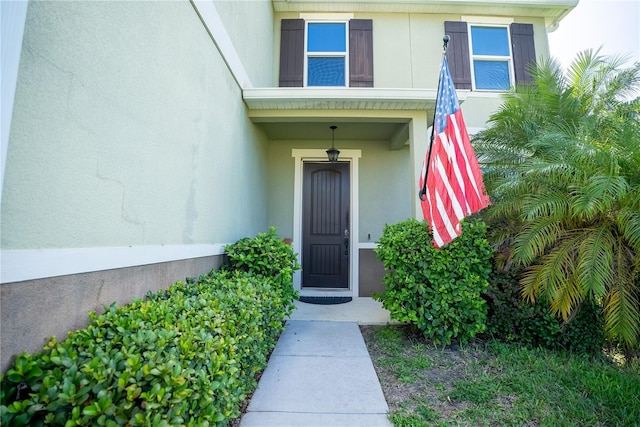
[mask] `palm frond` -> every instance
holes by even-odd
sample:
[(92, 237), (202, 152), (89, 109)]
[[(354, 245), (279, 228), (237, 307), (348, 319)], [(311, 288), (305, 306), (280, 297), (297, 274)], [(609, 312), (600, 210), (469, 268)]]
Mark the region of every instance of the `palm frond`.
[(631, 347), (636, 344), (640, 335), (640, 309), (638, 301), (637, 287), (627, 282), (621, 282), (615, 284), (608, 294), (604, 304), (605, 324), (605, 329), (611, 337)]
[[(548, 295), (547, 285), (550, 283), (547, 279), (548, 271), (544, 269), (541, 264), (536, 264), (526, 269), (523, 273), (520, 280), (521, 292), (522, 298), (534, 304), (538, 297)], [(551, 292), (553, 294), (555, 290), (554, 288)]]
[[(584, 299), (579, 282), (573, 278), (567, 279), (567, 277), (563, 277), (564, 282), (562, 286), (558, 286), (554, 298), (551, 299), (551, 311), (555, 316), (559, 315), (563, 320), (567, 321), (577, 307), (578, 308)], [(571, 256), (567, 254), (567, 260)]]
[(639, 209), (627, 208), (626, 207), (620, 210), (616, 218), (616, 222), (622, 233), (622, 236), (629, 246), (635, 250), (638, 256), (640, 256), (640, 213)]
[(578, 306), (583, 299), (583, 294), (578, 281), (574, 275), (577, 269), (576, 261), (577, 245), (581, 237), (577, 235), (565, 240), (555, 246), (548, 254), (544, 256), (541, 263), (541, 279), (547, 282), (543, 286), (547, 291), (546, 297), (550, 301), (553, 314), (559, 314), (566, 320), (574, 309)]
[(566, 193), (553, 188), (545, 192), (530, 195), (522, 201), (522, 217), (528, 220), (543, 216), (548, 217), (553, 216), (566, 215), (569, 211), (570, 199)]
[(560, 222), (557, 217), (548, 217), (540, 217), (527, 221), (522, 231), (515, 238), (512, 258), (518, 265), (527, 266), (531, 265), (536, 259), (544, 255), (547, 249), (553, 246), (565, 236)]
[(535, 300), (536, 295), (541, 296), (551, 304), (553, 314), (560, 314), (564, 319), (568, 318), (574, 308), (578, 306), (583, 297), (581, 289), (576, 280), (571, 280), (576, 270), (576, 254), (575, 238), (563, 242), (542, 258), (540, 262), (526, 269), (520, 280), (523, 296), (531, 301)]
[(619, 200), (625, 197), (630, 188), (625, 178), (621, 176), (593, 175), (589, 177), (585, 184), (574, 190), (576, 196), (571, 204), (571, 212), (577, 216), (584, 216), (587, 220), (591, 220), (596, 214), (606, 212), (613, 208), (614, 204)]
[(614, 248), (616, 244), (615, 238), (611, 233), (610, 229), (604, 227), (600, 227), (595, 229), (585, 231), (578, 249), (576, 272), (583, 296), (590, 294), (591, 297), (598, 299), (602, 298), (613, 285), (615, 274), (613, 270), (614, 265), (613, 258)]

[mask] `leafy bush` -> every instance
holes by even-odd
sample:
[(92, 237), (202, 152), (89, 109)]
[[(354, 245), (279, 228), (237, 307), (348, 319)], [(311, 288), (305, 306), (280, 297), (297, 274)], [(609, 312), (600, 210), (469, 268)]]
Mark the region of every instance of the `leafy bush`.
[(495, 271), (492, 275), (486, 294), (489, 307), (488, 318), (488, 332), (501, 340), (521, 343), (530, 347), (542, 347), (555, 350), (567, 350), (577, 353), (596, 354), (600, 353), (605, 345), (603, 318), (600, 307), (594, 302), (589, 300), (583, 302), (578, 312), (568, 322), (564, 322), (552, 314), (547, 303), (541, 300), (531, 303), (522, 299), (521, 288), (518, 283), (520, 271), (514, 269), (507, 271)]
[(386, 225), (376, 251), (378, 258), (382, 261), (387, 272), (384, 278), (385, 292), (374, 296), (390, 313), (392, 319), (413, 324), (436, 344), (449, 344), (454, 337), (465, 341), (486, 329), (486, 304), (481, 295), (488, 286), (488, 279), (491, 269), (492, 249), (485, 238), (486, 226), (481, 220), (463, 221), (463, 234), (441, 249), (435, 249), (432, 244), (427, 222), (410, 219), (394, 225)]
[(277, 236), (275, 227), (271, 227), (267, 233), (261, 233), (253, 238), (243, 238), (234, 243), (225, 247), (225, 252), (227, 256), (227, 262), (223, 269), (238, 270), (267, 277), (271, 279), (283, 299), (290, 301), (287, 314), (295, 307), (291, 301), (298, 298), (298, 294), (293, 287), (293, 273), (301, 268), (291, 246), (287, 244)]
[(489, 127), (474, 136), (474, 147), (483, 166), (484, 178), (494, 205), (485, 212), (495, 219), (511, 225), (503, 230), (500, 246), (505, 247), (505, 261), (525, 269), (520, 278), (523, 294), (531, 301), (540, 299), (547, 302), (553, 314), (567, 321), (588, 301), (597, 301), (602, 304), (605, 332), (609, 340), (622, 346), (628, 358), (640, 352), (640, 96), (640, 62), (628, 67), (622, 57), (606, 57), (597, 51), (587, 50), (576, 56), (570, 67), (564, 70), (554, 61), (542, 61), (530, 70), (531, 82), (505, 95), (503, 106), (489, 118)]
[[(286, 289), (288, 270), (281, 264), (274, 264), (288, 257), (291, 248), (279, 246), (270, 232), (264, 237), (259, 235), (261, 244), (254, 245), (251, 239), (243, 239), (243, 246), (258, 248), (271, 244), (272, 250), (264, 257), (273, 256), (265, 265), (262, 258), (245, 259), (245, 271), (213, 271), (187, 283), (178, 282), (164, 291), (148, 295), (146, 300), (138, 299), (123, 307), (109, 306), (102, 315), (90, 314), (91, 322), (86, 328), (73, 332), (62, 343), (52, 339), (41, 353), (33, 355), (21, 354), (2, 379), (0, 399), (0, 420), (3, 425), (107, 425), (153, 426), (172, 425), (205, 426), (209, 425), (226, 426), (230, 419), (240, 416), (240, 405), (256, 385), (256, 374), (266, 367), (267, 357), (282, 330), (284, 317), (292, 311), (292, 290)], [(253, 271), (264, 271), (280, 265), (279, 274), (256, 275)], [(287, 263), (290, 272), (296, 266), (292, 263)]]

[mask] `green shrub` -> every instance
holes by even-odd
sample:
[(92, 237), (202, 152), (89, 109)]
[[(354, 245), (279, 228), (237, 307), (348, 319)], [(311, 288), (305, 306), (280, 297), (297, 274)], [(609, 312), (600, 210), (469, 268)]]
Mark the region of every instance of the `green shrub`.
[(166, 290), (122, 307), (111, 306), (101, 315), (91, 314), (91, 323), (86, 328), (70, 333), (67, 339), (59, 343), (53, 338), (41, 353), (34, 355), (21, 354), (2, 379), (0, 413), (2, 425), (108, 425), (154, 426), (173, 425), (205, 426), (209, 425), (226, 426), (230, 420), (240, 415), (240, 405), (256, 385), (255, 374), (266, 366), (267, 357), (283, 327), (283, 321), (289, 302), (284, 299), (271, 279), (242, 272), (213, 272), (190, 284), (178, 282)]
[(292, 247), (277, 236), (275, 227), (271, 227), (267, 233), (261, 233), (253, 238), (244, 238), (225, 247), (225, 252), (227, 256), (227, 262), (223, 269), (238, 270), (267, 277), (271, 279), (283, 299), (288, 302), (287, 309), (287, 315), (294, 309), (293, 300), (298, 298), (298, 294), (293, 287), (293, 273), (301, 268)]
[(385, 292), (374, 296), (390, 313), (392, 319), (413, 324), (421, 330), (427, 338), (438, 344), (449, 344), (453, 338), (468, 340), (486, 329), (486, 304), (481, 295), (487, 287), (491, 268), (492, 250), (485, 237), (486, 225), (478, 219), (463, 222), (463, 234), (440, 250), (433, 247), (427, 223), (411, 219), (394, 225), (386, 225), (376, 251), (378, 258), (382, 261), (387, 272), (383, 280), (385, 287)]
[(578, 312), (566, 323), (551, 314), (548, 304), (539, 299), (534, 304), (522, 299), (521, 288), (518, 282), (520, 271), (516, 270), (496, 271), (491, 276), (489, 288), (486, 293), (489, 308), (488, 317), (488, 332), (495, 337), (504, 341), (517, 342), (530, 347), (542, 347), (554, 350), (568, 350), (575, 353), (597, 354), (601, 352), (606, 343), (604, 334), (603, 317), (600, 308), (595, 302), (587, 300), (582, 303)]

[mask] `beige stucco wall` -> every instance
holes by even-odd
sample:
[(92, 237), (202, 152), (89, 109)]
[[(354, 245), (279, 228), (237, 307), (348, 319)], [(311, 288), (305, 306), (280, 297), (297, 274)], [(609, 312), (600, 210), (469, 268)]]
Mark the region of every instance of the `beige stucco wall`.
[[(375, 88), (417, 88), (436, 89), (442, 57), (442, 52), (444, 29), (444, 21), (461, 21), (465, 16), (448, 14), (398, 13), (357, 13), (352, 16), (359, 19), (373, 19), (374, 84)], [(485, 92), (477, 95), (471, 94), (463, 107), (466, 122), (469, 127), (478, 128), (484, 127), (489, 116), (493, 112), (502, 104), (501, 92)], [(534, 25), (534, 38), (537, 57), (541, 58), (549, 55), (548, 39), (543, 18), (513, 16), (496, 18), (499, 20), (509, 18), (518, 23), (530, 23)], [(273, 47), (277, 58), (279, 57), (279, 20), (284, 19), (298, 18), (298, 14), (290, 13), (275, 14), (274, 37)], [(272, 85), (277, 87), (278, 65), (277, 61), (274, 65)]]
[[(248, 120), (241, 92), (189, 1), (173, 2), (29, 2), (9, 145), (2, 203), (2, 249), (19, 249), (207, 243), (229, 242), (266, 228), (266, 196), (261, 187), (265, 173), (266, 139), (262, 132)], [(241, 56), (252, 56), (245, 45)]]
[[(363, 243), (374, 243), (380, 236), (385, 223), (394, 223), (412, 216), (411, 201), (413, 185), (411, 177), (409, 146), (399, 150), (389, 150), (389, 143), (385, 141), (339, 141), (339, 148), (343, 150), (354, 149), (361, 150), (361, 156), (359, 160), (359, 219), (358, 242)], [(291, 238), (293, 234), (294, 196), (294, 158), (291, 157), (293, 148), (300, 149), (325, 149), (326, 141), (271, 141), (269, 145), (268, 166), (269, 185), (268, 220), (269, 224), (278, 227), (279, 236)]]
[(362, 157), (360, 161), (359, 191), (360, 209), (359, 213), (360, 219), (359, 241), (363, 243), (372, 243), (378, 240), (385, 224), (393, 224), (406, 219), (412, 217), (412, 199), (417, 182), (412, 178), (410, 152), (409, 147), (406, 146), (399, 150), (389, 150), (389, 145), (385, 140), (364, 145)]

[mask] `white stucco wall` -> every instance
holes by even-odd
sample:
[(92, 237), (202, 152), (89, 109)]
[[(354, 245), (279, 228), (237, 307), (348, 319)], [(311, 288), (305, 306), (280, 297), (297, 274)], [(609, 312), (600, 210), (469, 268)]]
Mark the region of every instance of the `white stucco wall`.
[(165, 245), (230, 242), (266, 229), (266, 195), (263, 187), (267, 144), (264, 134), (248, 120), (240, 90), (191, 5), (187, 0), (179, 2), (29, 2), (7, 159), (2, 202), (2, 249), (83, 248), (105, 246)]
[(24, 1), (7, 1), (0, 2), (0, 11), (1, 73), (1, 84), (2, 92), (0, 114), (1, 118), (0, 123), (1, 142), (0, 157), (0, 197), (3, 183), (10, 126), (20, 57), (28, 2)]
[(266, 87), (271, 86), (273, 79), (273, 69), (272, 64), (274, 60), (273, 43), (274, 31), (273, 8), (271, 0), (244, 0), (240, 1), (216, 0), (214, 3), (236, 50), (249, 76), (254, 87)]

